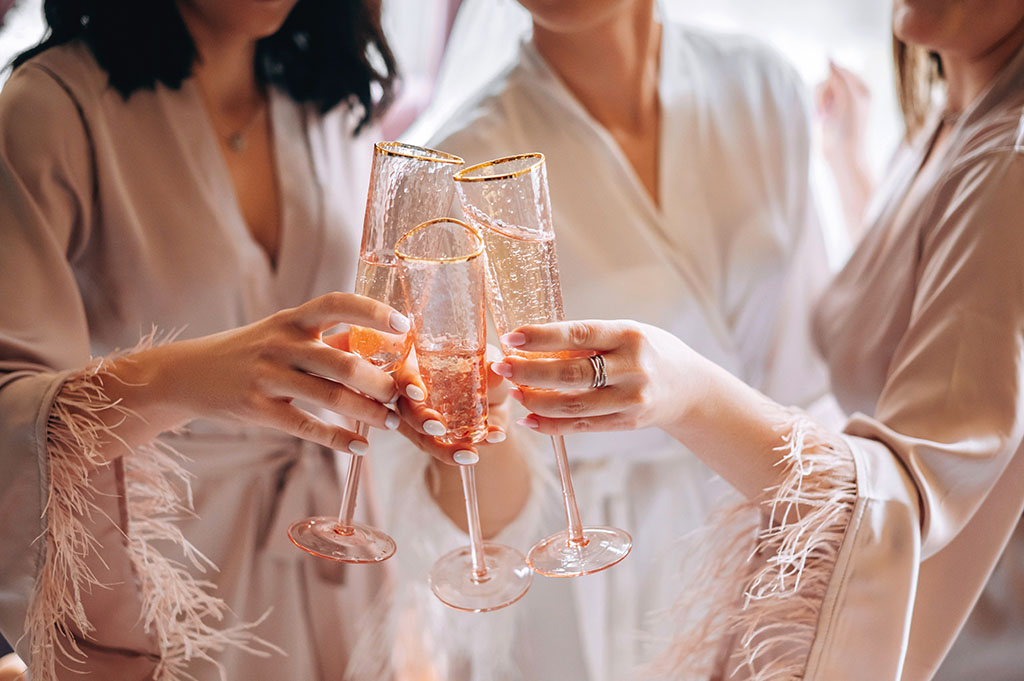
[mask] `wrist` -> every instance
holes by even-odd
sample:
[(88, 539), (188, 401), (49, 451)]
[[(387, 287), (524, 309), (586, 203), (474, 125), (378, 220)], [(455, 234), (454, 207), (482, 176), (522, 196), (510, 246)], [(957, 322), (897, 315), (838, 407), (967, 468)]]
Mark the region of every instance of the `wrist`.
[(104, 386), (110, 400), (119, 400), (121, 405), (138, 415), (139, 419), (147, 424), (150, 437), (154, 437), (161, 432), (180, 426), (195, 417), (184, 398), (187, 392), (176, 386), (175, 378), (180, 372), (175, 371), (176, 344), (169, 344), (122, 356), (111, 362), (108, 370), (113, 379)]
[(709, 361), (694, 353), (692, 360), (681, 374), (682, 378), (675, 402), (675, 407), (668, 424), (662, 428), (673, 437), (689, 447), (694, 439), (694, 435), (707, 427), (708, 406), (715, 402), (716, 383), (711, 374), (711, 370), (718, 368)]

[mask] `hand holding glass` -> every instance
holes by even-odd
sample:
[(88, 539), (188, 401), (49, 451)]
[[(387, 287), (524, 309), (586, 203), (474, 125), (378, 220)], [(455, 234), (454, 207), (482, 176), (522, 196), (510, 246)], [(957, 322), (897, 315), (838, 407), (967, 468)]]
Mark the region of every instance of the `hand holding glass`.
[[(426, 222), (401, 238), (395, 247), (407, 307), (412, 323), (416, 357), (427, 392), (427, 405), (441, 413), (448, 424), (448, 434), (436, 439), (445, 444), (476, 443), (485, 439), (487, 432), (487, 388), (486, 365), (485, 262), (483, 242), (473, 229), (461, 221), (443, 218)], [(452, 608), (480, 613), (504, 607), (524, 596), (533, 577), (521, 553), (510, 547), (482, 541), (478, 508), (474, 462), (460, 465), (471, 545), (450, 552), (438, 560), (429, 573), (431, 589), (440, 600)]]
[[(524, 154), (487, 162), (461, 170), (454, 177), (464, 213), (480, 232), (486, 245), (488, 268), (488, 294), (491, 311), (499, 334), (503, 335), (523, 325), (563, 321), (564, 315), (544, 157), (540, 154)], [(574, 577), (603, 570), (621, 561), (631, 550), (632, 540), (629, 534), (618, 528), (599, 526), (582, 526), (571, 480), (564, 439), (559, 436), (551, 438), (560, 477), (568, 529), (541, 540), (529, 552), (527, 560), (532, 569), (547, 576)], [(503, 345), (504, 354), (517, 354), (527, 357), (561, 357), (565, 354), (523, 352)]]
[[(382, 142), (375, 145), (363, 230), (355, 292), (388, 304), (400, 311), (404, 311), (404, 301), (398, 276), (394, 246), (400, 236), (425, 220), (449, 213), (454, 197), (450, 177), (463, 163), (461, 158), (437, 151), (394, 142)], [(396, 548), (394, 540), (379, 529), (353, 522), (363, 456), (352, 454), (338, 517), (313, 517), (292, 524), (288, 531), (290, 539), (300, 548), (320, 557), (347, 563), (380, 562), (392, 556)], [(385, 371), (394, 371), (404, 361), (413, 341), (410, 333), (403, 337), (353, 325), (349, 333), (349, 349)], [(360, 436), (367, 437), (368, 426), (359, 422), (356, 429)]]

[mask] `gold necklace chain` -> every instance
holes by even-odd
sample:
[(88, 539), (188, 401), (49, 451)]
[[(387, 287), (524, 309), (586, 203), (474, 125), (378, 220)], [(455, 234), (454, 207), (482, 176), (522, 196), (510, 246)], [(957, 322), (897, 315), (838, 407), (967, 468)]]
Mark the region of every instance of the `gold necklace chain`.
[[(260, 104), (254, 109), (249, 118), (240, 128), (225, 134), (218, 131), (218, 134), (222, 136), (229, 150), (236, 153), (241, 153), (247, 150), (248, 144), (246, 137), (261, 118), (268, 105), (267, 99), (265, 95), (261, 95), (260, 100)], [(213, 119), (219, 124), (222, 123), (214, 112)]]

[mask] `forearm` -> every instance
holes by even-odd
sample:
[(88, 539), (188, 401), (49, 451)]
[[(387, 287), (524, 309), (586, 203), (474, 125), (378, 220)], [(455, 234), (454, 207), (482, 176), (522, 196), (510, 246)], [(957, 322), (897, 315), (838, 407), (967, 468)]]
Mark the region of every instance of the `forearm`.
[(866, 159), (858, 158), (842, 160), (830, 160), (829, 164), (832, 169), (849, 236), (853, 243), (857, 242), (862, 232), (867, 205), (874, 189), (874, 181)]
[(781, 457), (778, 449), (784, 442), (780, 427), (789, 416), (786, 410), (710, 361), (700, 358), (695, 362), (697, 370), (687, 374), (688, 387), (685, 392), (695, 396), (673, 421), (663, 428), (681, 442), (719, 475), (751, 500), (763, 499), (765, 490), (781, 484), (786, 470), (776, 465)]
[[(529, 497), (531, 481), (527, 452), (524, 447), (523, 438), (516, 438), (513, 431), (503, 443), (479, 445), (480, 461), (475, 465), (482, 535), (487, 539), (497, 535), (520, 515)], [(442, 463), (432, 458), (426, 473), (426, 483), (432, 497), (442, 511), (462, 530), (467, 531), (466, 511), (459, 467)]]

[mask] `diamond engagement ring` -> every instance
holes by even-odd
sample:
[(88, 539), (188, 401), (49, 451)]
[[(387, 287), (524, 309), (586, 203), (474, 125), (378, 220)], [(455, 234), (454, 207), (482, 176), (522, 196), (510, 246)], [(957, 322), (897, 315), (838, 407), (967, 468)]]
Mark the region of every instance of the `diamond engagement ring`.
[(588, 358), (594, 371), (594, 378), (591, 387), (595, 389), (602, 388), (607, 385), (607, 380), (606, 361), (602, 354), (595, 354)]

